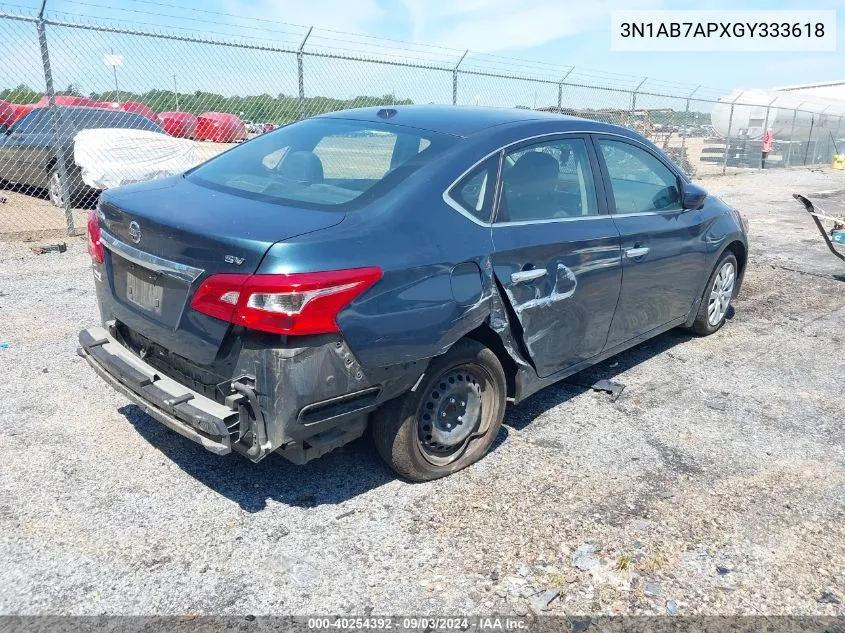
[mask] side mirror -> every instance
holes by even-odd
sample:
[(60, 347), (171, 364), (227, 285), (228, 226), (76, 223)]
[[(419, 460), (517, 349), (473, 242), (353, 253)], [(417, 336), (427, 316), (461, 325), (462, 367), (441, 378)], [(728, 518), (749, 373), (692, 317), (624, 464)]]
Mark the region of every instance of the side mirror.
[(685, 209), (699, 209), (703, 204), (708, 195), (707, 191), (703, 188), (693, 183), (684, 183), (682, 190), (682, 207)]

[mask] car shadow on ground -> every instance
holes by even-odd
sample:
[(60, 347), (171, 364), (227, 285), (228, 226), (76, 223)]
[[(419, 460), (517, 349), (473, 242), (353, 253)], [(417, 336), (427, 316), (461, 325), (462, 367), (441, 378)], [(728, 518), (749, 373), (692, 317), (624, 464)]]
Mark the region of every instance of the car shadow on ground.
[[(35, 198), (50, 201), (49, 190), (27, 185), (0, 181), (0, 191), (7, 191), (29, 196)], [(77, 210), (90, 210), (96, 208), (96, 204), (99, 197), (99, 192), (81, 196), (73, 200), (71, 208)], [(58, 211), (62, 211), (61, 207), (52, 207)]]
[[(297, 466), (274, 454), (256, 464), (237, 454), (217, 456), (161, 425), (135, 405), (127, 405), (118, 410), (147, 441), (191, 477), (239, 505), (246, 512), (258, 512), (266, 508), (268, 501), (304, 508), (341, 503), (396, 480), (397, 476), (379, 458), (368, 435), (303, 466)], [(495, 451), (506, 441), (509, 429), (522, 430), (545, 412), (587, 391), (594, 382), (601, 379), (612, 380), (621, 373), (690, 339), (689, 334), (679, 330), (673, 330), (624, 352), (545, 389), (515, 406), (509, 406), (502, 430), (490, 450)]]

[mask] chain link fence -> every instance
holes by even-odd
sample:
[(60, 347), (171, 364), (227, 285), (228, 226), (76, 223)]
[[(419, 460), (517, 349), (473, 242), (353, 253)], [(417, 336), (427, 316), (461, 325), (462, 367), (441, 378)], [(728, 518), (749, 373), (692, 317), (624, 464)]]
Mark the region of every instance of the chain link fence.
[(87, 214), (101, 189), (181, 172), (247, 139), (300, 119), (345, 108), (426, 103), (525, 108), (578, 116), (627, 127), (649, 138), (692, 176), (748, 169), (827, 164), (845, 147), (844, 105), (805, 100), (788, 93), (737, 92), (730, 95), (710, 89), (568, 67), (287, 25), (281, 30), (256, 21), (248, 36), (217, 32), (210, 26), (204, 34), (159, 31), (148, 24), (116, 25), (80, 17), (5, 11), (0, 4), (0, 65), (0, 241), (83, 233)]

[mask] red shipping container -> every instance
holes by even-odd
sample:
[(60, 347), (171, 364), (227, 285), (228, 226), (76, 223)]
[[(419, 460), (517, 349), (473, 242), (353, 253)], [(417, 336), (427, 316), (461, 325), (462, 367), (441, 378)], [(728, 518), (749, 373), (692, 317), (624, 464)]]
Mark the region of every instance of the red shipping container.
[(171, 111), (169, 112), (163, 112), (158, 115), (162, 125), (167, 132), (174, 137), (187, 138), (194, 138), (196, 135), (197, 121), (197, 117), (191, 113)]
[(199, 115), (197, 125), (196, 136), (198, 140), (209, 140), (222, 143), (230, 143), (246, 139), (247, 137), (246, 128), (244, 122), (237, 116), (232, 114), (215, 112), (207, 112)]

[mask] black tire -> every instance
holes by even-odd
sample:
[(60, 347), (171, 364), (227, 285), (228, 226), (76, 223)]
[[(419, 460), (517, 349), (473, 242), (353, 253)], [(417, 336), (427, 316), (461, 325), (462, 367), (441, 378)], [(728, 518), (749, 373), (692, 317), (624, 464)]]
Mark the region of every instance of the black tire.
[[(716, 332), (724, 325), (730, 306), (730, 302), (735, 294), (739, 269), (736, 257), (731, 251), (725, 251), (718, 260), (711, 273), (704, 291), (696, 318), (691, 328), (693, 332), (699, 336), (707, 336)], [(727, 265), (732, 266), (732, 277), (729, 296), (727, 298), (727, 304), (723, 309), (719, 309), (715, 316), (712, 312), (714, 299), (710, 295), (716, 291), (716, 281)]]
[[(433, 480), (453, 473), (475, 462), (485, 455), (500, 430), (506, 406), (506, 378), (499, 360), (490, 349), (475, 341), (463, 339), (445, 354), (432, 362), (416, 391), (407, 393), (385, 405), (373, 414), (372, 433), (375, 446), (382, 459), (396, 472), (407, 479), (419, 482)], [(455, 446), (436, 443), (446, 437), (452, 440), (452, 433), (457, 441)], [(469, 416), (466, 422), (460, 420)], [(460, 439), (465, 432), (466, 438)]]

